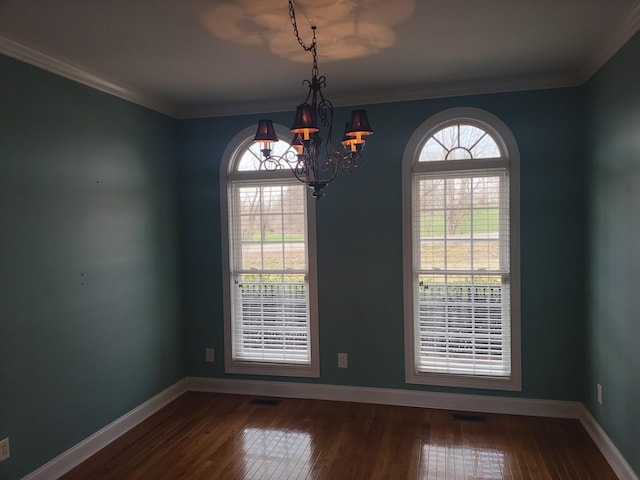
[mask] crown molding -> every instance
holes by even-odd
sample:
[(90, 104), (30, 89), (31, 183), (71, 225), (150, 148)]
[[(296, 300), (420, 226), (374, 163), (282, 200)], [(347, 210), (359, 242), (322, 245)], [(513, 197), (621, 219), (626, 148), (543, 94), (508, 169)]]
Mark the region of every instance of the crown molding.
[(294, 111), (297, 104), (301, 101), (301, 97), (295, 98), (282, 98), (267, 100), (259, 100), (240, 102), (227, 103), (205, 102), (184, 106), (176, 111), (176, 118), (181, 119), (194, 119), (216, 117), (270, 113)]
[(360, 105), (376, 103), (386, 103), (466, 96), (546, 89), (570, 87), (581, 85), (574, 74), (568, 75), (558, 75), (531, 77), (522, 77), (507, 79), (458, 82), (449, 82), (434, 84), (420, 88), (402, 88), (366, 95), (355, 95), (351, 97), (338, 97), (335, 103), (339, 105)]
[[(371, 91), (365, 94), (358, 92), (349, 95), (343, 94), (333, 98), (333, 105), (338, 107), (421, 100), (440, 98), (569, 87), (582, 85), (612, 57), (640, 28), (640, 1), (615, 31), (594, 54), (587, 63), (572, 74), (541, 77), (523, 77), (494, 81), (488, 80), (438, 84), (421, 87), (400, 87), (390, 90)], [(126, 86), (109, 81), (83, 68), (61, 59), (56, 58), (4, 37), (0, 35), (0, 53), (106, 93), (178, 119), (190, 119), (292, 111), (298, 98), (283, 98), (260, 101), (228, 103), (224, 104), (212, 102), (178, 106), (135, 90)]]
[(111, 95), (175, 118), (175, 108), (163, 102), (119, 84), (114, 83), (71, 63), (48, 55), (7, 38), (0, 35), (0, 53), (26, 63)]
[(640, 2), (638, 2), (625, 19), (613, 33), (608, 38), (604, 39), (603, 44), (597, 49), (595, 53), (582, 68), (579, 76), (580, 80), (580, 84), (584, 84), (634, 36), (640, 29)]
[[(342, 107), (388, 103), (474, 95), (488, 94), (578, 86), (582, 83), (576, 74), (539, 77), (518, 78), (495, 81), (489, 80), (438, 84), (415, 88), (400, 87), (395, 89), (374, 91), (365, 94), (361, 92), (332, 96), (332, 104), (336, 107)], [(298, 97), (263, 101), (221, 104), (214, 103), (182, 108), (175, 113), (178, 119), (191, 119), (293, 111), (295, 106), (302, 99)]]

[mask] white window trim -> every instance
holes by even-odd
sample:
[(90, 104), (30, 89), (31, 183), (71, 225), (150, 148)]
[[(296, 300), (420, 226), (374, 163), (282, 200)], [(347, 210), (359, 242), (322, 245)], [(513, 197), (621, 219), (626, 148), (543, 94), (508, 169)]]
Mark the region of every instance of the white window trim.
[[(405, 347), (405, 383), (470, 388), (515, 391), (521, 391), (521, 318), (520, 249), (520, 167), (519, 150), (514, 137), (508, 128), (499, 118), (484, 110), (468, 107), (460, 107), (443, 111), (429, 118), (418, 127), (411, 137), (404, 151), (402, 168), (403, 250), (403, 276)], [(413, 257), (413, 233), (412, 204), (414, 183), (413, 176), (415, 172), (433, 170), (436, 162), (422, 162), (417, 166), (420, 152), (431, 135), (453, 120), (477, 125), (494, 135), (507, 156), (509, 164), (510, 201), (511, 337), (511, 376), (507, 378), (417, 372), (415, 367)], [(474, 166), (482, 168), (483, 159), (472, 160)], [(469, 168), (469, 162), (460, 161), (459, 169)]]
[[(225, 150), (220, 167), (221, 233), (223, 280), (225, 373), (241, 374), (305, 377), (320, 377), (317, 280), (316, 203), (308, 189), (306, 197), (307, 207), (308, 275), (311, 365), (295, 365), (233, 360), (232, 353), (230, 253), (229, 237), (228, 182), (233, 180), (290, 179), (299, 183), (289, 169), (272, 172), (234, 172), (234, 165), (243, 151), (252, 144), (255, 133), (255, 125), (244, 129), (232, 138)], [(284, 140), (292, 136), (288, 128), (278, 124), (273, 124), (278, 138)]]

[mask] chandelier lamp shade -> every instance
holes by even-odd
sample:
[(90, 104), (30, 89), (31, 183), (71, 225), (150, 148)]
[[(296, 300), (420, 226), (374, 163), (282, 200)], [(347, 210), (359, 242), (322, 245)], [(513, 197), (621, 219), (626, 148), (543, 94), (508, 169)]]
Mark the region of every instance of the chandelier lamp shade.
[(312, 43), (307, 46), (299, 36), (296, 20), (293, 0), (289, 0), (289, 12), (295, 35), (303, 50), (311, 52), (313, 59), (312, 78), (301, 83), (309, 89), (305, 101), (297, 106), (291, 130), (293, 136), (290, 142), (292, 149), (280, 156), (272, 156), (272, 146), (278, 139), (272, 121), (268, 119), (259, 120), (254, 142), (260, 142), (262, 155), (260, 168), (271, 170), (290, 168), (296, 178), (310, 187), (315, 198), (324, 197), (326, 186), (335, 179), (339, 172), (354, 172), (363, 162), (364, 158), (362, 152), (365, 142), (365, 137), (373, 133), (365, 110), (352, 110), (350, 122), (346, 123), (344, 133), (339, 143), (334, 147), (333, 140), (334, 112), (332, 103), (324, 97), (322, 89), (326, 87), (326, 77), (318, 76), (316, 26), (311, 26), (313, 36)]

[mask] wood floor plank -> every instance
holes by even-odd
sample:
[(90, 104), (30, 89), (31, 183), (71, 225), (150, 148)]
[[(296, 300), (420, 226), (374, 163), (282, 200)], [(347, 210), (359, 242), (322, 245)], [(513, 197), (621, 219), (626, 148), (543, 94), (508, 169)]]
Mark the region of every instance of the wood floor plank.
[(575, 420), (489, 414), (463, 414), (442, 410), (298, 399), (276, 399), (275, 403), (249, 396), (189, 392), (131, 430), (64, 476), (62, 480), (331, 480), (506, 480), (583, 480), (607, 480), (617, 478), (604, 458), (579, 422)]

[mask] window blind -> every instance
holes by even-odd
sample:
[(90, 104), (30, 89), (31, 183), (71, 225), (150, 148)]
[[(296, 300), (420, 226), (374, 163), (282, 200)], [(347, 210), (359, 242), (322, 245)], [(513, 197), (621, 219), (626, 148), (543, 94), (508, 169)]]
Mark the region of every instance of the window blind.
[(508, 377), (511, 373), (511, 353), (509, 267), (509, 184), (507, 168), (493, 168), (484, 170), (440, 171), (414, 174), (413, 205), (415, 368), (419, 372)]
[(230, 190), (231, 256), (230, 260), (231, 272), (232, 353), (234, 360), (288, 364), (311, 364), (308, 286), (307, 243), (305, 190), (302, 184), (279, 181), (272, 183), (261, 181), (259, 185), (251, 182), (234, 182)]

